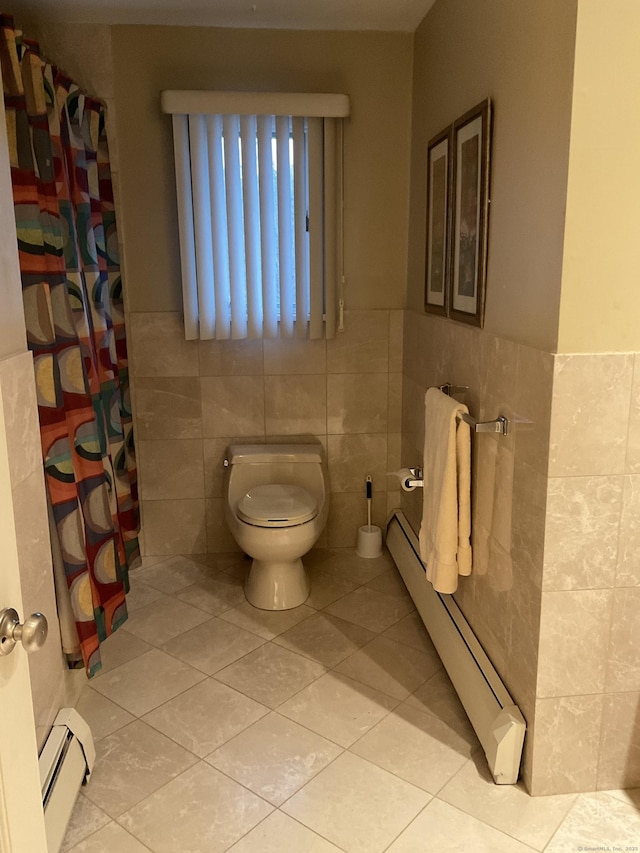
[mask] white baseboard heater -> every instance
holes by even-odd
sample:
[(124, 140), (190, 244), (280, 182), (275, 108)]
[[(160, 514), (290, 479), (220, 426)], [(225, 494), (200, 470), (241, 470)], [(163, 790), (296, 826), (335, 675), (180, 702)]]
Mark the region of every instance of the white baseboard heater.
[(419, 543), (404, 514), (398, 510), (392, 516), (387, 526), (386, 544), (402, 577), (483, 748), (493, 777), (497, 784), (515, 784), (518, 778), (526, 726), (526, 722), (452, 597), (435, 591), (425, 576), (425, 568), (419, 556)]
[(95, 761), (95, 750), (90, 728), (74, 708), (60, 709), (39, 758), (40, 776), (48, 853), (58, 853), (80, 788), (92, 771)]

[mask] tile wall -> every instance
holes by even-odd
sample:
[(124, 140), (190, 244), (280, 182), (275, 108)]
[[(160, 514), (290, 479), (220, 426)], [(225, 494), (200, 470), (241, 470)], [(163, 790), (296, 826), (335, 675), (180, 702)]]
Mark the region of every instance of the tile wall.
[[(473, 525), (474, 573), (461, 581), (455, 598), (528, 722), (523, 778), (534, 795), (640, 786), (640, 455), (640, 354), (552, 355), (429, 315), (409, 311), (405, 313), (402, 465), (419, 464), (422, 459), (424, 394), (428, 386), (447, 382), (469, 385), (469, 393), (459, 397), (476, 417), (489, 420), (502, 413), (515, 425), (511, 436), (475, 435), (473, 442)], [(420, 527), (420, 494), (402, 494), (402, 505), (416, 531)]]
[(185, 341), (180, 314), (168, 312), (130, 313), (128, 339), (135, 408), (144, 554), (162, 555), (224, 552), (236, 548), (224, 521), (222, 465), (227, 445), (234, 441), (286, 440), (293, 436), (317, 437), (324, 446), (329, 464), (330, 512), (324, 540), (329, 547), (354, 546), (358, 527), (366, 523), (365, 476), (373, 477), (373, 516), (375, 524), (384, 525), (389, 508), (399, 504), (399, 492), (389, 491), (386, 472), (400, 466), (402, 351), (402, 310), (365, 310), (345, 312), (345, 330), (330, 341)]
[(640, 353), (556, 355), (551, 428), (546, 533), (542, 589), (539, 666), (535, 719), (536, 731), (531, 789), (537, 794), (640, 786), (640, 410)]
[[(532, 722), (535, 708), (542, 575), (553, 357), (546, 353), (496, 337), (478, 329), (411, 310), (405, 312), (404, 336), (402, 466), (421, 464), (423, 456), (424, 432), (424, 397), (427, 387), (447, 382), (469, 386), (468, 393), (459, 396), (474, 417), (489, 420), (504, 414), (514, 426), (510, 435), (502, 437), (484, 433), (473, 438), (473, 529), (474, 573), (461, 581), (455, 598), (528, 722)], [(421, 494), (402, 492), (402, 506), (416, 532), (420, 528)], [(530, 766), (531, 738), (526, 739), (525, 774)]]

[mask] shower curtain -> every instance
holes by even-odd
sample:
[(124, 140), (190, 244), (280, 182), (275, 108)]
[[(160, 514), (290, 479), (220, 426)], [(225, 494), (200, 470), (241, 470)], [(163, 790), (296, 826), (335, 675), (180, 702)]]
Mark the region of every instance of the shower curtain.
[(0, 51), (11, 164), (12, 181), (28, 345), (33, 354), (45, 476), (52, 522), (53, 550), (63, 582), (56, 587), (60, 613), (71, 612), (84, 665), (90, 677), (101, 668), (99, 644), (127, 619), (125, 594), (129, 587), (128, 570), (138, 558), (138, 507), (118, 245), (103, 105), (85, 94), (58, 69), (40, 57), (37, 44), (22, 38), (9, 15), (0, 17)]

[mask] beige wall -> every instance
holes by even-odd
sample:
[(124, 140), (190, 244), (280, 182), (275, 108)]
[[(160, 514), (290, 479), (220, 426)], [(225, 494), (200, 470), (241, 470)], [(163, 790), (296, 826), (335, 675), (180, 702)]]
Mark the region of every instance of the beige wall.
[(640, 195), (637, 178), (637, 156), (640, 149), (640, 114), (636, 107), (640, 83), (640, 56), (637, 41), (640, 30), (640, 5), (634, 0), (613, 0), (604, 4), (598, 0), (580, 0), (578, 10), (574, 92), (573, 97), (566, 226), (558, 350), (562, 352), (621, 352), (640, 349), (640, 291), (637, 280), (640, 267)]
[(536, 715), (536, 738), (531, 785), (535, 792), (636, 787), (640, 782), (640, 577), (639, 573), (640, 413), (640, 292), (633, 276), (640, 260), (637, 232), (640, 221), (640, 196), (635, 161), (640, 142), (640, 119), (629, 103), (640, 86), (640, 64), (635, 38), (640, 30), (640, 7), (632, 0), (618, 0), (605, 6), (592, 0), (579, 0), (558, 351), (555, 361)]
[(429, 139), (487, 96), (493, 99), (495, 121), (492, 166), (488, 266), (485, 328), (490, 333), (548, 351), (555, 351), (560, 293), (576, 6), (577, 0), (522, 2), (510, 0), (438, 0), (415, 35), (413, 137), (409, 251), (408, 305), (414, 309), (423, 306), (424, 276), (426, 146)]
[[(223, 523), (221, 465), (226, 446), (232, 439), (302, 434), (318, 436), (328, 451), (332, 508), (324, 544), (354, 545), (358, 525), (365, 523), (364, 476), (374, 477), (374, 519), (383, 524), (389, 503), (397, 504), (397, 494), (387, 491), (386, 471), (399, 467), (402, 316), (405, 286), (411, 74), (411, 37), (405, 34), (287, 33), (218, 30), (48, 25), (31, 27), (47, 53), (93, 93), (107, 101), (110, 148), (120, 235), (126, 246), (125, 289), (143, 527), (142, 544), (147, 553), (191, 553), (235, 548)], [(159, 113), (159, 92), (164, 88), (209, 86), (345, 92), (351, 96), (352, 114), (345, 129), (346, 330), (331, 342), (185, 342), (182, 331), (170, 118)]]
[(181, 307), (171, 128), (171, 118), (160, 113), (159, 100), (162, 89), (173, 88), (346, 92), (351, 98), (352, 114), (345, 127), (345, 233), (346, 305), (347, 309), (400, 308), (404, 306), (408, 180), (408, 144), (410, 113), (411, 38), (410, 34), (299, 32), (202, 28), (113, 27), (112, 36), (124, 223), (126, 230), (126, 266), (131, 311), (178, 311)]
[[(637, 786), (640, 782), (640, 622), (639, 595), (640, 391), (638, 289), (632, 283), (639, 245), (633, 230), (640, 220), (637, 181), (629, 180), (640, 122), (628, 114), (628, 93), (636, 87), (640, 68), (630, 33), (639, 31), (640, 13), (635, 3), (619, 2), (613, 12), (590, 0), (570, 4), (478, 2), (461, 17), (463, 3), (439, 1), (416, 35), (409, 277), (409, 310), (405, 320), (402, 460), (405, 465), (420, 461), (423, 436), (423, 397), (426, 386), (447, 381), (471, 386), (464, 399), (475, 416), (485, 420), (504, 413), (516, 426), (507, 438), (474, 437), (473, 505), (474, 574), (460, 583), (456, 599), (528, 720), (523, 777), (533, 794), (545, 794)], [(449, 103), (456, 114), (491, 94), (496, 114), (486, 327), (481, 331), (422, 313), (424, 197), (424, 142), (443, 125)], [(403, 506), (417, 527), (421, 510), (414, 495), (403, 495)], [(611, 130), (628, 122), (631, 145), (614, 143)], [(513, 265), (523, 260), (530, 288)], [(469, 43), (472, 37), (487, 50), (483, 57)], [(571, 79), (575, 39), (575, 79)]]
[[(474, 416), (485, 421), (504, 414), (513, 425), (509, 437), (478, 435), (473, 438), (473, 575), (461, 582), (455, 598), (527, 720), (530, 731), (525, 743), (524, 777), (530, 785), (532, 779), (544, 554), (551, 406), (562, 268), (576, 2), (480, 0), (471, 4), (458, 0), (438, 0), (415, 35), (408, 274), (408, 303), (404, 339), (402, 443), (403, 466), (421, 462), (424, 438), (424, 394), (428, 386), (450, 382), (470, 387), (461, 398)], [(482, 330), (423, 313), (426, 172), (425, 151), (430, 138), (488, 95), (492, 98), (495, 116), (493, 143), (486, 319)], [(402, 494), (403, 507), (417, 530), (421, 511), (419, 496)]]
[[(113, 27), (112, 34), (116, 114), (120, 192), (119, 223), (125, 246), (125, 276), (129, 314), (128, 336), (134, 394), (144, 549), (145, 554), (198, 553), (236, 548), (224, 524), (221, 471), (226, 446), (233, 440), (303, 435), (318, 436), (327, 450), (332, 505), (323, 545), (354, 546), (358, 526), (365, 523), (364, 479), (368, 473), (374, 477), (374, 518), (384, 524), (389, 500), (397, 504), (397, 495), (387, 493), (386, 471), (399, 466), (402, 311), (405, 299), (411, 84), (411, 36), (403, 34), (242, 31), (192, 28)], [(160, 91), (166, 88), (221, 88), (344, 92), (350, 96), (352, 113), (345, 125), (345, 213), (346, 329), (331, 341), (183, 341), (171, 122), (159, 109)]]

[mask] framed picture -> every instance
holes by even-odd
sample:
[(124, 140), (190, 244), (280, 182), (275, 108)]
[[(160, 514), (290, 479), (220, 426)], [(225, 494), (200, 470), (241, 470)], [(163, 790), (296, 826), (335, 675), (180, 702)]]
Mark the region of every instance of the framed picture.
[(449, 296), (449, 313), (452, 318), (479, 326), (483, 326), (486, 274), (488, 222), (491, 113), (491, 104), (488, 98), (457, 120), (453, 125), (452, 140), (452, 234), (450, 256), (451, 282)]
[(449, 245), (451, 207), (451, 126), (433, 138), (428, 145), (426, 250), (425, 287), (425, 310), (429, 312), (444, 315), (448, 314), (448, 288), (450, 252)]

